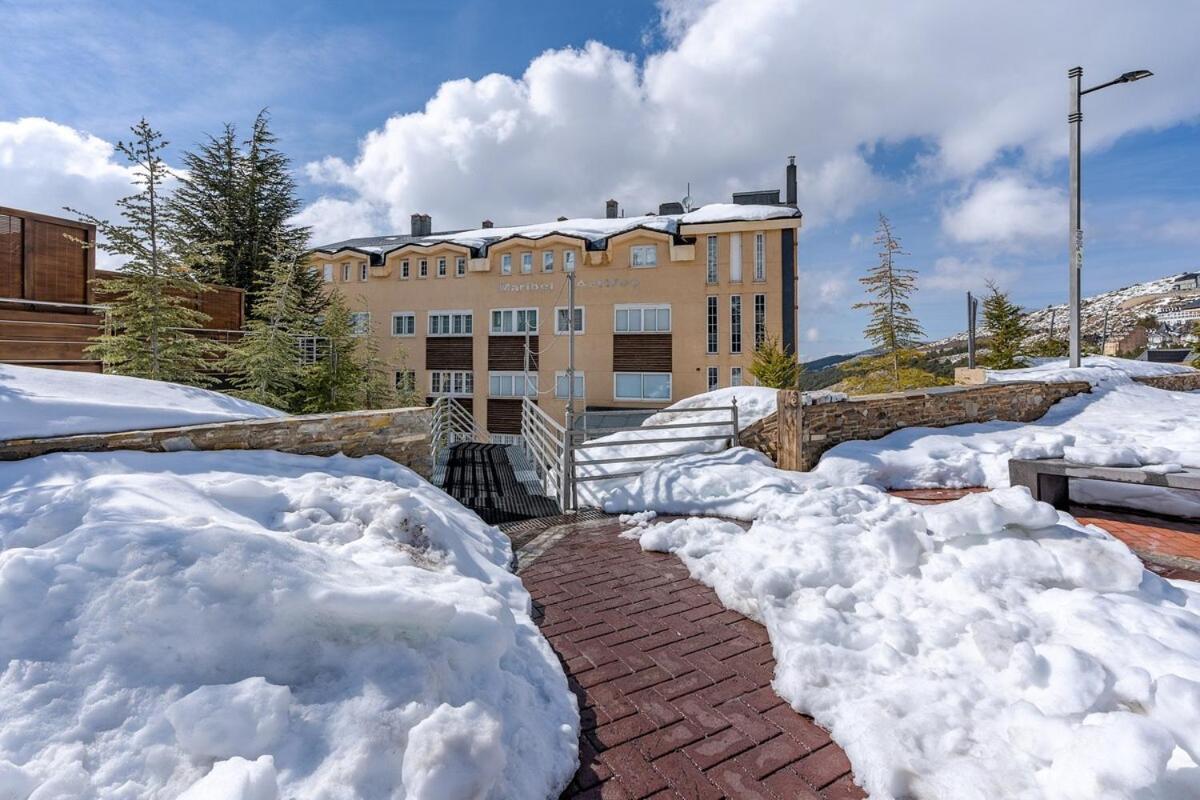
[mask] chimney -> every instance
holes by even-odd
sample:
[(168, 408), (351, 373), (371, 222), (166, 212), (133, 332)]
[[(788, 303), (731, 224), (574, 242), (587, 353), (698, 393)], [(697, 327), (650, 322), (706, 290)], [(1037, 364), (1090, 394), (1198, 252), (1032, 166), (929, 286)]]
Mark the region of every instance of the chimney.
[(493, 221), (489, 219), (486, 219), (482, 221), (481, 227), (484, 229), (489, 229), (494, 227)]
[(682, 202), (666, 202), (660, 204), (658, 214), (661, 215), (680, 215), (684, 213), (684, 208)]
[(619, 217), (619, 205), (617, 201), (610, 198), (606, 203), (606, 212), (605, 217), (609, 219), (614, 219)]
[(798, 208), (797, 183), (797, 169), (795, 163), (795, 156), (789, 156), (786, 171), (786, 204), (794, 208)]
[(411, 215), (410, 220), (410, 225), (411, 235), (415, 237), (428, 236), (432, 234), (432, 228), (431, 217), (427, 214), (416, 213)]

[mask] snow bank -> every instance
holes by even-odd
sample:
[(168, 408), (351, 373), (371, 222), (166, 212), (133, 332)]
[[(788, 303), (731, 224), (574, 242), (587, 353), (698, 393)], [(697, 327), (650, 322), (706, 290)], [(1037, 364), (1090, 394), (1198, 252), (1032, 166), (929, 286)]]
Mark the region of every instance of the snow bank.
[(1009, 370), (988, 370), (986, 374), (988, 384), (1018, 381), (1062, 382), (1085, 381), (1097, 386), (1112, 383), (1128, 383), (1135, 377), (1148, 377), (1193, 372), (1192, 368), (1183, 365), (1158, 363), (1111, 357), (1089, 356), (1082, 359), (1080, 368), (1070, 368), (1068, 359), (1035, 359), (1031, 367)]
[(774, 688), (799, 710), (813, 715), (848, 753), (857, 778), (874, 798), (1176, 798), (1200, 796), (1200, 586), (1163, 580), (1148, 572), (1124, 545), (1096, 528), (1086, 528), (1016, 488), (974, 496), (938, 507), (918, 507), (867, 486), (833, 486), (825, 475), (780, 472), (758, 453), (736, 450), (677, 458), (648, 470), (608, 503), (609, 510), (721, 514), (755, 521), (749, 530), (715, 518), (689, 518), (655, 525), (646, 513), (633, 533), (646, 549), (673, 552), (729, 606), (765, 624), (778, 662)]
[(0, 440), (168, 427), (243, 419), (285, 416), (283, 412), (217, 392), (177, 384), (120, 376), (24, 367), (0, 364)]
[(0, 797), (273, 800), (280, 798), (539, 798), (553, 796), (576, 769), (578, 713), (558, 660), (529, 618), (530, 599), (519, 580), (505, 569), (511, 554), (507, 538), (410, 471), (384, 459), (313, 458), (265, 452), (62, 454), (0, 465), (0, 663), (8, 666), (0, 676)]

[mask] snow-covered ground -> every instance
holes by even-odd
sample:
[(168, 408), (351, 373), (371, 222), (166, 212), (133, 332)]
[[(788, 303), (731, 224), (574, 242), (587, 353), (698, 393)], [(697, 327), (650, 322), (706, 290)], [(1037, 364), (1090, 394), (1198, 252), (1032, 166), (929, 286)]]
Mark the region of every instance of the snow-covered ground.
[(283, 412), (217, 392), (176, 384), (128, 377), (25, 367), (0, 364), (0, 440), (118, 431), (208, 423), (240, 419), (284, 416)]
[(578, 713), (559, 662), (529, 617), (531, 599), (507, 566), (511, 553), (507, 538), (408, 470), (382, 458), (315, 458), (264, 452), (190, 453), (62, 454), (0, 465), (0, 730), (0, 798), (186, 798), (190, 800), (272, 800), (284, 798), (541, 798), (553, 796), (576, 770)]

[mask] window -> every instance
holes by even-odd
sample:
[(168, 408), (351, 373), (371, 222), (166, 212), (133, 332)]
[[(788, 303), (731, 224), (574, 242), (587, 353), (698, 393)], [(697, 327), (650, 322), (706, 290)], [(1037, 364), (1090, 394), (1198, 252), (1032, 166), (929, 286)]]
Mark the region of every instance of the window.
[(360, 262), (360, 276), (359, 280), (364, 282), (369, 280), (369, 266), (367, 262)]
[(614, 376), (614, 397), (619, 400), (653, 400), (658, 401), (671, 399), (671, 373), (635, 372), (616, 372)]
[(428, 275), (428, 259), (420, 259), (418, 263), (418, 278), (426, 278)]
[(637, 268), (657, 267), (657, 247), (654, 245), (633, 245), (630, 249), (630, 266)]
[(501, 274), (508, 275), (512, 273), (512, 258), (511, 254), (503, 254), (501, 257)]
[(715, 235), (707, 235), (707, 284), (714, 284), (718, 283), (719, 276), (718, 267), (718, 237)]
[(615, 310), (614, 330), (618, 333), (657, 332), (671, 332), (671, 310), (669, 306), (617, 306)]
[(353, 335), (360, 336), (368, 334), (370, 329), (370, 312), (350, 312), (349, 317)]
[(496, 309), (491, 311), (491, 324), (490, 333), (494, 335), (513, 334), (524, 334), (528, 328), (529, 333), (536, 333), (538, 329), (538, 313), (536, 308), (526, 308), (522, 309)]
[[(524, 372), (489, 372), (489, 396), (495, 398), (506, 398), (537, 397), (537, 372), (530, 372), (527, 377)], [(524, 392), (521, 391), (524, 384)]]
[(765, 281), (765, 235), (762, 231), (755, 234), (754, 267), (754, 281)]
[(437, 277), (442, 278), (447, 276), (447, 260), (444, 256), (437, 259)]
[(523, 252), (521, 255), (521, 272), (524, 274), (528, 274), (532, 272), (533, 266), (533, 252)]
[(713, 391), (719, 388), (719, 371), (718, 367), (712, 366), (707, 367), (707, 391)]
[(428, 317), (428, 335), (433, 336), (470, 336), (473, 332), (473, 322), (472, 311), (430, 311)]
[[(555, 397), (559, 399), (567, 399), (568, 387), (567, 373), (564, 371), (557, 371), (555, 377)], [(585, 384), (584, 373), (577, 370), (574, 374), (574, 384), (573, 397), (582, 399), (585, 395)]]
[(741, 249), (742, 239), (740, 233), (735, 232), (730, 235), (730, 255), (729, 278), (730, 282), (742, 282), (742, 260)]
[(741, 327), (742, 323), (741, 304), (741, 296), (737, 295), (730, 296), (730, 352), (734, 354), (742, 353), (742, 334)]
[(395, 389), (401, 394), (410, 395), (416, 393), (416, 379), (414, 370), (400, 370), (395, 371), (394, 380)]
[(401, 261), (400, 268), (400, 278), (406, 280), (410, 278), (410, 262), (407, 258)]
[(325, 283), (329, 283), (333, 282), (334, 276), (334, 268), (332, 264), (326, 263), (323, 268), (323, 279)]
[(298, 337), (298, 362), (302, 365), (309, 365), (316, 364), (319, 360), (322, 348), (322, 337), (307, 336), (309, 337)]
[(473, 373), (469, 371), (446, 371), (432, 371), (430, 375), (430, 394), (436, 396), (470, 396), (474, 394), (473, 379)]
[(553, 250), (548, 250), (543, 252), (543, 257), (542, 259), (543, 263), (542, 268), (543, 272), (551, 272), (554, 270), (555, 254)]
[[(557, 307), (555, 310), (555, 333), (562, 335), (569, 333), (569, 307)], [(584, 307), (580, 306), (576, 306), (574, 310), (575, 314), (574, 325), (575, 334), (582, 334), (584, 331)]]
[(463, 277), (466, 273), (466, 258), (461, 256), (456, 258), (455, 269), (455, 277)]
[(351, 264), (347, 263), (342, 264), (342, 276), (341, 280), (344, 282), (349, 282), (351, 279)]
[(755, 294), (753, 299), (754, 305), (754, 346), (756, 351), (763, 344), (766, 338), (766, 294)]
[(394, 312), (392, 315), (392, 336), (415, 336), (415, 313), (411, 312)]
[(731, 367), (731, 374), (730, 372), (731, 379), (730, 386), (742, 386), (742, 367), (734, 366), (736, 367)]
[(576, 257), (576, 252), (569, 250), (564, 251), (564, 271), (569, 273), (575, 271)]
[(719, 345), (718, 310), (718, 298), (715, 296), (707, 296), (707, 354), (717, 354)]

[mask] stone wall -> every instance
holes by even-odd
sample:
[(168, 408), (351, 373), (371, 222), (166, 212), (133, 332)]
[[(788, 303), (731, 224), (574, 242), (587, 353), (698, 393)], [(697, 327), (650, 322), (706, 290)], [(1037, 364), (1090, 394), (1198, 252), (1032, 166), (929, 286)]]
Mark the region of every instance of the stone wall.
[(1137, 382), (1157, 388), (1175, 391), (1193, 391), (1200, 390), (1200, 370), (1176, 374), (1153, 376), (1145, 376), (1134, 378)]
[(326, 456), (341, 452), (350, 456), (381, 455), (407, 466), (428, 479), (432, 470), (430, 449), (432, 409), (420, 407), (238, 421), (134, 431), (0, 441), (0, 460), (17, 460), (55, 452), (131, 450), (162, 452), (193, 450), (223, 450), (266, 449), (298, 454)]
[[(764, 451), (775, 459), (781, 468), (806, 471), (814, 467), (823, 452), (844, 441), (878, 439), (894, 431), (908, 427), (938, 427), (995, 420), (1032, 421), (1042, 417), (1050, 407), (1064, 398), (1091, 390), (1087, 382), (1052, 383), (1020, 382), (961, 387), (940, 387), (885, 394), (861, 396), (817, 405), (802, 405), (800, 392), (785, 389), (779, 392), (777, 419), (773, 423), (763, 420), (755, 436), (743, 434), (743, 443)], [(755, 445), (773, 425), (775, 432), (775, 450)]]

